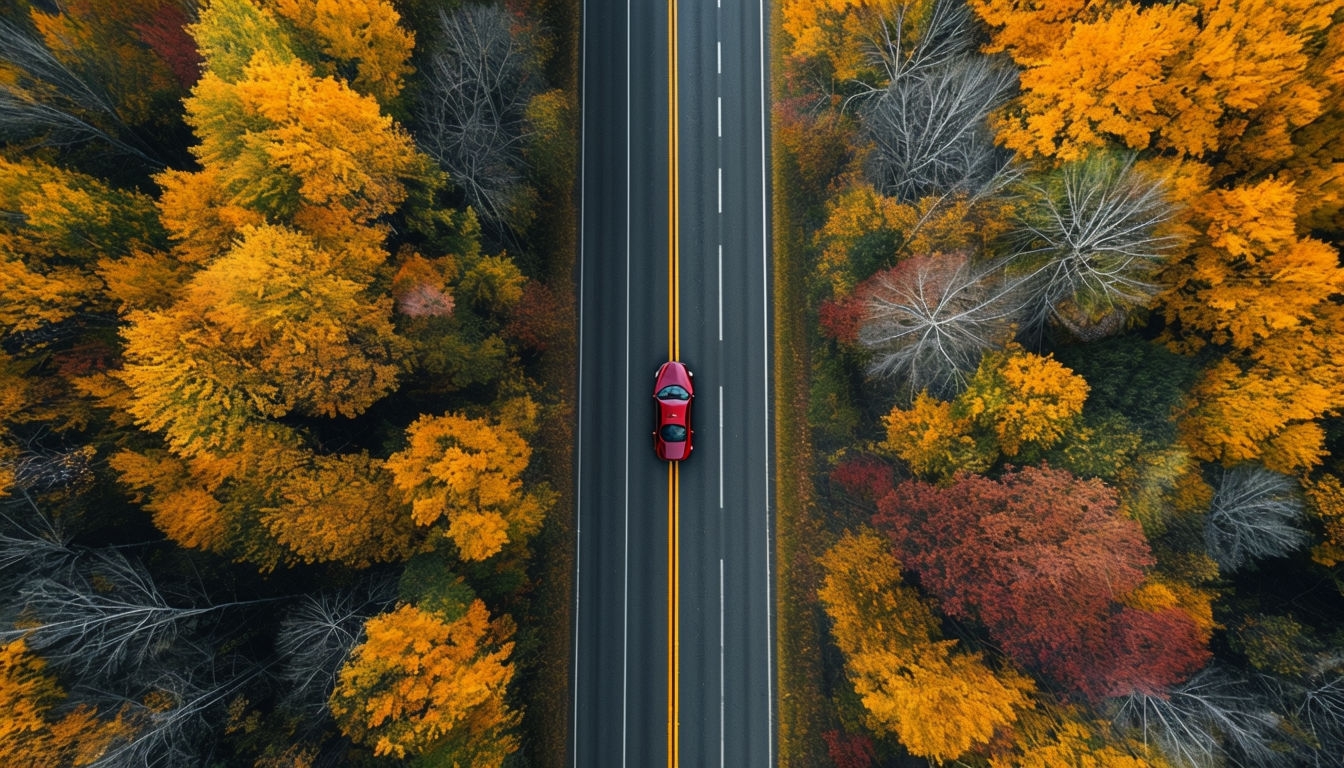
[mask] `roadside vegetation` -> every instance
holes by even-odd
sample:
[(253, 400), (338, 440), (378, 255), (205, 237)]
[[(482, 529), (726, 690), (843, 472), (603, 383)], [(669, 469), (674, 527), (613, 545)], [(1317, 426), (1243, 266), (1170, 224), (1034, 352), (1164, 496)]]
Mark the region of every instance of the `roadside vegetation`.
[(1164, 3), (979, 0), (784, 0), (773, 10), (775, 241), (778, 363), (781, 766), (1328, 766), (1344, 751), (1344, 500), (1340, 410), (1344, 395), (1344, 269), (1340, 265), (1344, 108), (1344, 5), (1336, 0), (1204, 0)]
[(573, 299), (577, 9), (563, 0), (480, 2), (261, 0), (75, 0), (59, 3), (0, 3), (0, 585), (0, 696), (7, 704), (0, 763), (36, 766), (560, 766), (564, 752), (568, 612), (570, 459), (556, 447), (572, 418)]

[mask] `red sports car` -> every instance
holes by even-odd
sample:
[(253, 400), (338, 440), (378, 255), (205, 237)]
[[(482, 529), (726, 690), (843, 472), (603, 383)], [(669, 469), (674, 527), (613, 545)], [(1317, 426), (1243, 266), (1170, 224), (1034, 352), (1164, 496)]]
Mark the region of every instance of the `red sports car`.
[(694, 397), (693, 374), (683, 362), (669, 361), (660, 366), (656, 374), (653, 392), (656, 414), (655, 429), (653, 433), (654, 450), (659, 459), (674, 461), (686, 459), (692, 451), (691, 407)]

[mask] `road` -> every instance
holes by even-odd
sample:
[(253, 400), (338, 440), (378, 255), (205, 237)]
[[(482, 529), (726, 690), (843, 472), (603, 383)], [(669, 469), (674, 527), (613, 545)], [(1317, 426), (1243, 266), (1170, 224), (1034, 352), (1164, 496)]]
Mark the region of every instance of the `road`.
[[(587, 0), (584, 7), (582, 189), (576, 569), (571, 764), (577, 767), (654, 766), (774, 766), (775, 760), (769, 292), (763, 43), (764, 6), (761, 0), (709, 0), (695, 3)], [(650, 443), (652, 374), (669, 357), (685, 360), (696, 373), (695, 454), (679, 467), (655, 460)]]

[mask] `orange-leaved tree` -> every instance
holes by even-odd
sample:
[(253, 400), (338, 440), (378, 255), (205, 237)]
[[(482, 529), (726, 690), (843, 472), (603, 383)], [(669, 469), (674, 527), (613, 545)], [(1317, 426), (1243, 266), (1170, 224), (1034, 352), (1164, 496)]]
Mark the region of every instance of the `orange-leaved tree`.
[[(411, 363), (411, 345), (394, 326), (386, 218), (406, 202), (410, 187), (433, 189), (443, 179), (402, 128), (381, 111), (379, 103), (336, 76), (319, 74), (330, 62), (303, 40), (304, 25), (360, 15), (354, 5), (285, 5), (302, 19), (293, 23), (253, 0), (216, 0), (191, 28), (206, 66), (187, 103), (188, 121), (201, 143), (191, 149), (201, 168), (161, 174), (160, 216), (173, 239), (172, 249), (103, 269), (126, 313), (124, 391), (108, 395), (144, 428), (162, 435), (168, 451), (120, 452), (113, 462), (164, 531), (181, 544), (233, 555), (269, 568), (285, 561), (337, 561), (356, 567), (408, 557), (424, 542), (379, 458), (360, 448), (334, 453), (317, 435), (334, 421), (358, 418), (395, 390)], [(379, 18), (367, 41), (384, 46), (397, 19), (389, 7), (372, 2), (363, 8)], [(462, 229), (460, 242), (472, 241), (475, 233)], [(133, 288), (157, 280), (156, 291)], [(440, 223), (461, 224), (445, 213)]]
[(1031, 680), (1011, 670), (995, 671), (978, 654), (957, 650), (957, 641), (942, 639), (937, 618), (913, 588), (902, 583), (900, 567), (887, 541), (872, 529), (846, 534), (820, 560), (826, 576), (818, 594), (832, 623), (832, 637), (844, 655), (847, 675), (867, 711), (869, 724), (878, 734), (893, 733), (912, 754), (939, 762), (955, 759), (973, 750), (983, 750), (992, 740), (1010, 729), (1022, 711), (1030, 709)]
[(121, 375), (132, 391), (129, 410), (144, 427), (163, 432), (173, 450), (186, 456), (235, 450), (244, 430), (257, 419), (282, 417), (292, 413), (323, 417), (356, 416), (395, 387), (403, 346), (390, 325), (391, 299), (367, 295), (363, 284), (351, 278), (364, 269), (348, 269), (349, 255), (317, 247), (309, 238), (284, 228), (269, 226), (245, 230), (233, 249), (193, 276), (177, 302), (163, 310), (133, 312), (124, 331), (126, 364)]
[(343, 732), (357, 742), (373, 747), (376, 754), (404, 758), (447, 749), (446, 765), (498, 766), (519, 744), (512, 730), (519, 718), (505, 703), (506, 690), (516, 670), (509, 658), (513, 650), (511, 621), (504, 619), (491, 621), (484, 603), (474, 599), (455, 620), (407, 604), (365, 622), (363, 642), (354, 648), (341, 670), (329, 704)]
[(1074, 25), (1091, 21), (1110, 5), (1104, 0), (970, 0), (968, 4), (992, 30), (991, 42), (984, 47), (988, 53), (1009, 52), (1018, 63), (1024, 66), (1038, 65), (1055, 53), (1063, 40), (1067, 39)]
[(45, 662), (29, 650), (24, 640), (18, 639), (0, 647), (0, 704), (6, 716), (0, 720), (0, 762), (16, 768), (55, 768), (90, 765), (102, 758), (115, 743), (134, 735), (134, 726), (119, 714), (102, 718), (94, 707), (82, 704), (70, 708), (55, 676), (47, 672)]
[(1001, 28), (994, 45), (1010, 52), (1024, 68), (1021, 99), (1004, 114), (999, 135), (1004, 144), (1025, 154), (1075, 159), (1088, 149), (1114, 140), (1133, 149), (1157, 148), (1196, 158), (1218, 153), (1231, 169), (1250, 167), (1261, 171), (1266, 161), (1280, 161), (1293, 154), (1292, 133), (1322, 117), (1323, 83), (1308, 80), (1310, 55), (1337, 5), (1330, 0), (1204, 0), (1191, 4), (1078, 3), (1040, 8), (1036, 4), (976, 3), (983, 18)]
[(1335, 249), (1321, 241), (1298, 235), (1295, 218), (1299, 193), (1291, 183), (1273, 179), (1195, 194), (1190, 204), (1189, 225), (1195, 236), (1190, 250), (1163, 273), (1170, 288), (1159, 298), (1171, 327), (1167, 339), (1180, 351), (1195, 351), (1211, 343), (1228, 353), (1209, 368), (1191, 393), (1180, 424), (1183, 441), (1199, 459), (1228, 463), (1259, 459), (1271, 469), (1290, 473), (1317, 465), (1324, 451), (1324, 433), (1316, 420), (1335, 411), (1344, 394), (1344, 339), (1337, 330), (1344, 326), (1344, 307), (1335, 298), (1344, 288), (1344, 272)]

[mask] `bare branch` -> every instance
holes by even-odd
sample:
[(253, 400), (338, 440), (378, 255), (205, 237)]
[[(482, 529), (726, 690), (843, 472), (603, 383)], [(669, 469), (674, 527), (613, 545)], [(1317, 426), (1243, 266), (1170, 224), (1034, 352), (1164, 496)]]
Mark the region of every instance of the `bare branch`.
[(507, 222), (509, 214), (526, 181), (523, 148), (527, 139), (525, 113), (528, 102), (537, 90), (537, 77), (528, 52), (529, 43), (514, 33), (510, 15), (499, 5), (465, 4), (452, 13), (440, 11), (441, 39), (439, 52), (432, 58), (425, 74), (428, 90), (419, 114), (421, 145), (444, 167), (482, 218), (497, 224)]
[(53, 55), (42, 42), (8, 21), (0, 20), (0, 61), (6, 62), (16, 77), (0, 79), (0, 131), (10, 139), (34, 138), (49, 146), (65, 146), (95, 140), (104, 142), (121, 153), (132, 155), (154, 166), (163, 165), (141, 147), (133, 145), (91, 121), (93, 115), (124, 134), (129, 132), (108, 95), (72, 70)]
[(215, 666), (207, 662), (193, 668), (188, 666), (183, 672), (169, 671), (159, 676), (142, 696), (127, 696), (90, 690), (105, 708), (120, 712), (135, 727), (132, 735), (89, 764), (92, 768), (185, 768), (213, 763), (202, 755), (219, 729), (211, 717), (229, 700), (266, 671), (265, 667), (249, 665), (241, 673), (217, 679)]
[(357, 589), (321, 592), (304, 596), (295, 609), (281, 621), (276, 647), (283, 664), (281, 675), (291, 686), (286, 698), (290, 703), (316, 717), (327, 713), (329, 695), (334, 687), (339, 670), (351, 651), (361, 640), (365, 621), (387, 606), (395, 594), (395, 584), (389, 580), (376, 580)]
[(71, 569), (61, 577), (44, 577), (29, 581), (19, 592), (17, 600), (22, 619), (18, 627), (0, 632), (0, 641), (23, 637), (52, 662), (75, 671), (84, 678), (111, 677), (140, 667), (166, 651), (177, 638), (181, 625), (193, 618), (229, 607), (262, 601), (246, 601), (185, 608), (169, 605), (146, 569), (114, 550), (103, 549), (90, 552), (91, 564), (84, 570)]
[(991, 111), (1011, 96), (1016, 87), (1016, 71), (988, 57), (976, 54), (953, 56), (926, 66), (907, 67), (884, 88), (865, 100), (861, 113), (865, 132), (874, 144), (869, 173), (875, 184), (885, 192), (905, 202), (934, 194), (962, 191), (974, 194), (1008, 166), (1012, 155), (996, 146), (987, 119)]
[(1304, 504), (1295, 480), (1255, 464), (1242, 464), (1226, 470), (1220, 470), (1211, 507), (1205, 519), (1204, 535), (1207, 551), (1226, 572), (1235, 571), (1251, 560), (1285, 555), (1306, 544), (1308, 536), (1298, 525), (1304, 514)]
[(1017, 207), (1017, 229), (1009, 242), (1017, 271), (1030, 274), (1030, 324), (1038, 327), (1047, 320), (1086, 325), (1111, 313), (1125, 314), (1137, 307), (1145, 306), (1159, 288), (1151, 278), (1181, 243), (1180, 237), (1161, 232), (1176, 210), (1167, 198), (1165, 182), (1142, 174), (1133, 168), (1133, 158), (1098, 153), (1022, 184)]
[[(910, 10), (917, 8), (914, 4), (900, 4), (893, 18), (882, 18), (877, 35), (868, 42), (873, 63), (886, 73), (888, 82), (939, 68), (958, 58), (975, 53), (977, 39), (975, 34), (974, 17), (968, 5), (962, 0), (936, 0), (927, 18), (923, 20), (913, 45), (906, 46), (907, 30), (917, 22), (909, 17)], [(925, 7), (921, 5), (917, 7), (921, 13)]]
[(1211, 667), (1201, 671), (1188, 681), (1172, 689), (1165, 695), (1135, 692), (1118, 700), (1112, 723), (1123, 730), (1134, 729), (1142, 741), (1161, 750), (1173, 764), (1198, 768), (1221, 766), (1228, 755), (1246, 761), (1238, 765), (1272, 766), (1280, 756), (1274, 748), (1274, 737), (1282, 718), (1268, 709), (1243, 680), (1230, 677), (1220, 669)]
[(0, 583), (0, 589), (6, 589), (5, 594), (14, 594), (22, 583), (36, 575), (48, 575), (63, 569), (75, 560), (77, 554), (70, 547), (71, 537), (67, 535), (58, 523), (47, 516), (27, 492), (21, 492), (20, 504), (14, 505), (12, 514), (0, 512), (0, 519), (4, 524), (0, 529), (0, 574), (5, 578)]
[(88, 478), (91, 473), (90, 461), (94, 452), (91, 447), (86, 446), (62, 452), (26, 452), (15, 459), (11, 464), (15, 485), (22, 490), (39, 493), (70, 485)]

